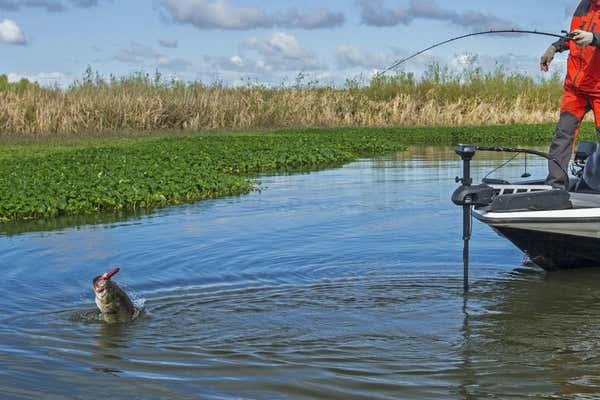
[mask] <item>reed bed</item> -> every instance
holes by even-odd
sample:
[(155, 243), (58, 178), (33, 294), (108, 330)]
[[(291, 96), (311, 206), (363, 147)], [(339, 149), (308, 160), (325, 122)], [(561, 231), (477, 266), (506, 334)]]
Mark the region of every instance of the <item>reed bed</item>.
[(43, 87), (24, 81), (11, 85), (0, 75), (0, 137), (26, 137), (83, 136), (107, 132), (135, 134), (160, 131), (257, 130), (266, 129), (326, 127), (452, 126), (547, 123), (556, 120), (562, 88), (561, 78), (555, 74), (542, 82), (523, 75), (507, 74), (500, 69), (490, 73), (475, 70), (459, 74), (433, 64), (422, 79), (416, 80), (410, 73), (376, 78), (369, 81), (358, 79), (347, 81), (343, 87), (325, 86), (313, 83), (304, 84), (300, 81), (291, 86), (270, 87), (254, 84), (233, 88), (218, 84), (185, 83), (176, 81), (165, 81), (159, 77), (141, 73), (121, 78), (104, 78), (88, 70), (82, 80), (65, 89)]

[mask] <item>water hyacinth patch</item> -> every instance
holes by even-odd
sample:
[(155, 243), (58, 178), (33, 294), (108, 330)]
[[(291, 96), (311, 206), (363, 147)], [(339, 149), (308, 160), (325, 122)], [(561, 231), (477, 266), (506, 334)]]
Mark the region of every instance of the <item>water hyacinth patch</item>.
[(172, 204), (187, 203), (203, 199), (244, 194), (254, 189), (257, 185), (248, 177), (253, 174), (308, 169), (350, 161), (362, 154), (401, 150), (404, 145), (385, 136), (367, 136), (359, 132), (337, 133), (295, 132), (291, 134), (236, 135), (138, 139), (125, 145), (77, 146), (45, 151), (37, 154), (21, 150), (21, 154), (7, 155), (0, 159), (0, 220), (4, 222), (112, 211), (147, 210)]

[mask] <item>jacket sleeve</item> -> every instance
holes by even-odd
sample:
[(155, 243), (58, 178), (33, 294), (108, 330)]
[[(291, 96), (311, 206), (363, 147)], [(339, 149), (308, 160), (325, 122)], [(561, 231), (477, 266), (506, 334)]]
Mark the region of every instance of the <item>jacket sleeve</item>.
[[(560, 53), (570, 49), (567, 43), (567, 40), (560, 38), (562, 39), (560, 39), (552, 44), (552, 46), (554, 46), (559, 53)], [(600, 44), (600, 34), (594, 34), (596, 35), (594, 36), (599, 35), (598, 40), (595, 39), (595, 42), (599, 42)]]

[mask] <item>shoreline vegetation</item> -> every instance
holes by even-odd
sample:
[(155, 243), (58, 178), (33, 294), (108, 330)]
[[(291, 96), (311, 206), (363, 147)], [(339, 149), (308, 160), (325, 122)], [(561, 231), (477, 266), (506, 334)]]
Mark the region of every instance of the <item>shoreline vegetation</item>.
[(557, 120), (563, 80), (557, 73), (542, 80), (537, 80), (529, 76), (506, 72), (500, 67), (490, 73), (477, 68), (458, 73), (437, 64), (431, 64), (420, 80), (408, 72), (369, 79), (360, 78), (348, 80), (340, 87), (328, 86), (309, 80), (301, 74), (291, 83), (273, 87), (249, 82), (246, 86), (228, 87), (219, 82), (208, 84), (167, 80), (157, 72), (154, 76), (140, 72), (126, 77), (103, 77), (89, 67), (81, 79), (67, 88), (43, 87), (25, 80), (9, 84), (6, 75), (0, 75), (0, 138), (82, 137), (106, 134), (134, 135), (160, 131), (255, 131), (268, 129), (415, 126), (447, 126), (549, 123)]
[[(342, 165), (359, 157), (383, 155), (401, 151), (410, 145), (453, 145), (461, 142), (488, 145), (547, 145), (550, 141), (555, 127), (562, 87), (557, 75), (545, 81), (535, 81), (529, 77), (505, 74), (500, 70), (487, 74), (474, 70), (458, 75), (433, 64), (418, 83), (410, 73), (374, 79), (367, 84), (350, 80), (344, 88), (323, 87), (300, 80), (290, 87), (270, 88), (258, 85), (230, 88), (218, 84), (206, 86), (199, 83), (167, 82), (158, 74), (154, 77), (139, 73), (125, 78), (104, 78), (88, 69), (82, 81), (67, 88), (45, 88), (25, 80), (10, 84), (4, 75), (0, 75), (0, 223), (38, 220), (62, 216), (73, 217), (106, 213), (142, 213), (160, 207), (211, 198), (241, 195), (261, 188), (254, 178), (258, 175), (314, 170)], [(581, 138), (594, 138), (594, 126), (587, 121), (583, 126)]]
[[(94, 138), (26, 144), (0, 144), (0, 222), (28, 221), (64, 216), (92, 215), (99, 213), (147, 212), (155, 208), (212, 198), (241, 195), (261, 188), (253, 178), (260, 174), (267, 174), (306, 171), (338, 166), (361, 157), (389, 154), (405, 150), (408, 145), (451, 145), (459, 143), (474, 143), (482, 145), (537, 145), (549, 143), (553, 129), (553, 124), (478, 127), (392, 128), (300, 129), (248, 134), (179, 134), (130, 138)], [(582, 130), (582, 138), (593, 138), (593, 124), (585, 123)]]

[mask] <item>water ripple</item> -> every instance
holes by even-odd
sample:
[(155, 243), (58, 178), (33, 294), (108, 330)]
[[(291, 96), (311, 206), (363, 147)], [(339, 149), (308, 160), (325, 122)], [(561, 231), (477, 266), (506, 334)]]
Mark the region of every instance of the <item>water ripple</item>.
[[(598, 387), (599, 342), (600, 277), (595, 270), (550, 274), (522, 265), (520, 253), (485, 227), (475, 226), (472, 260), (472, 292), (462, 297), (460, 213), (448, 200), (461, 164), (445, 149), (418, 148), (388, 159), (359, 161), (339, 169), (299, 175), (260, 177), (267, 190), (238, 198), (214, 200), (161, 210), (150, 216), (137, 216), (133, 220), (0, 237), (0, 293), (0, 389), (3, 398), (219, 399), (328, 398), (360, 399), (519, 398), (592, 398)], [(145, 303), (143, 312), (132, 323), (109, 325), (102, 322), (92, 300), (91, 278), (117, 264), (123, 269), (117, 277), (134, 298)], [(497, 160), (476, 159), (473, 171), (479, 176)], [(544, 173), (544, 164), (530, 164), (531, 171)], [(522, 164), (503, 172), (519, 176)]]

